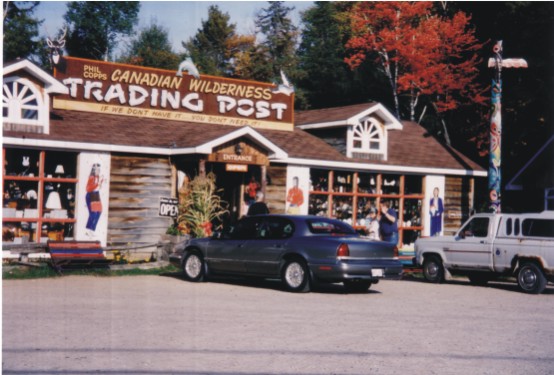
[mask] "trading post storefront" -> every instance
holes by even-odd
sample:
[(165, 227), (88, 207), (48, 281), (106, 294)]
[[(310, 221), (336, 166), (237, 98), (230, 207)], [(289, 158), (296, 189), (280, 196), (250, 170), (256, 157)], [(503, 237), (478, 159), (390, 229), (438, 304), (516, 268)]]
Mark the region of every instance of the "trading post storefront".
[(175, 203), (181, 187), (196, 176), (212, 172), (223, 200), (227, 202), (231, 220), (243, 216), (258, 190), (263, 192), (272, 213), (309, 214), (335, 217), (362, 228), (369, 209), (387, 198), (399, 214), (400, 246), (409, 249), (417, 237), (430, 234), (431, 207), (434, 190), (443, 203), (442, 232), (463, 219), (473, 207), (475, 178), (487, 175), (477, 164), (431, 137), (418, 124), (397, 121), (379, 102), (295, 113), (293, 87), (201, 75), (197, 78), (185, 73), (65, 57), (53, 77), (25, 59), (4, 66), (3, 149), (3, 242), (44, 242), (50, 239), (100, 240), (103, 244), (155, 244), (173, 222)]

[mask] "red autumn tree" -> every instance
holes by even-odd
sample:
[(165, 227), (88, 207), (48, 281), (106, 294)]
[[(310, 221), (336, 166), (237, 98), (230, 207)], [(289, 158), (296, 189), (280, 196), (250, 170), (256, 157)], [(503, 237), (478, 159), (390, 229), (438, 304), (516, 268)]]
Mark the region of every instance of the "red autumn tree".
[(475, 38), (474, 31), (469, 25), (470, 17), (461, 11), (449, 18), (438, 14), (434, 11), (432, 2), (359, 2), (351, 11), (352, 38), (346, 43), (351, 55), (345, 60), (353, 70), (369, 58), (379, 63), (391, 86), (396, 114), (400, 118), (401, 98), (407, 97), (411, 121), (415, 121), (418, 104), (423, 99), (434, 108), (439, 115), (447, 111), (455, 109), (465, 103), (482, 103), (485, 99), (482, 95), (483, 91), (476, 83), (480, 60), (476, 52), (482, 47)]

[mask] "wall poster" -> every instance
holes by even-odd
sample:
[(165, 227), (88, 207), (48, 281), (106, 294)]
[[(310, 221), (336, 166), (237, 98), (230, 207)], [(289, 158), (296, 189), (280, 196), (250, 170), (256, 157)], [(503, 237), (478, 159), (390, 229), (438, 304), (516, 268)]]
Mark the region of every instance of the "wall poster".
[(109, 198), (109, 183), (111, 158), (109, 153), (86, 153), (84, 152), (79, 155), (78, 168), (78, 174), (76, 214), (77, 219), (75, 231), (75, 236), (78, 241), (101, 241), (102, 246), (106, 246), (107, 238)]
[(308, 198), (310, 183), (310, 169), (306, 167), (288, 166), (287, 169), (286, 204), (286, 214), (307, 215), (308, 213)]

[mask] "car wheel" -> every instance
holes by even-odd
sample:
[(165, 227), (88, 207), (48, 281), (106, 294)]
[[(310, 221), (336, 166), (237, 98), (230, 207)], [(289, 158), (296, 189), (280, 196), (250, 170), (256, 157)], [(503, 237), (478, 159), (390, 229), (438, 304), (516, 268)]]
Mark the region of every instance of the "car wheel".
[(519, 269), (517, 278), (518, 284), (522, 291), (526, 293), (533, 294), (539, 294), (545, 289), (546, 285), (546, 279), (541, 269), (534, 263), (530, 262), (525, 262), (527, 263), (523, 263)]
[(473, 273), (468, 275), (468, 277), (470, 284), (478, 286), (486, 286), (489, 281), (490, 280), (489, 275), (478, 273)]
[(186, 280), (196, 282), (203, 281), (205, 274), (205, 268), (204, 261), (202, 257), (197, 251), (192, 251), (187, 253), (183, 262), (183, 269)]
[(432, 256), (426, 256), (423, 265), (423, 274), (425, 279), (430, 282), (435, 283), (442, 283), (444, 280), (444, 267), (439, 257), (431, 255)]
[(288, 260), (285, 264), (282, 271), (282, 280), (287, 290), (294, 292), (310, 292), (310, 280), (309, 271), (306, 263), (302, 260), (296, 259)]
[(351, 293), (360, 293), (367, 292), (370, 287), (372, 283), (368, 281), (352, 280), (345, 280), (343, 283), (346, 290)]

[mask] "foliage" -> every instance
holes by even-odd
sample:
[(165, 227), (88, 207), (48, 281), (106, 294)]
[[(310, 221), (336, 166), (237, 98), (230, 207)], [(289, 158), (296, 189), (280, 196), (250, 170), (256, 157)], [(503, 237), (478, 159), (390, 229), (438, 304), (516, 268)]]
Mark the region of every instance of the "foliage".
[(3, 30), (3, 63), (12, 61), (18, 58), (28, 58), (37, 53), (40, 48), (40, 42), (38, 38), (39, 33), (38, 28), (44, 22), (33, 17), (36, 8), (40, 3), (37, 1), (11, 1), (3, 3), (4, 7)]
[(268, 8), (263, 8), (258, 14), (255, 24), (264, 38), (260, 45), (257, 53), (264, 57), (265, 62), (271, 75), (267, 80), (270, 81), (280, 81), (280, 71), (283, 70), (294, 82), (298, 74), (297, 68), (298, 62), (296, 55), (296, 50), (299, 33), (297, 27), (292, 23), (289, 14), (295, 7), (286, 7), (282, 1), (272, 1)]
[(230, 18), (228, 14), (221, 12), (217, 5), (209, 6), (208, 13), (208, 19), (202, 22), (202, 26), (197, 32), (195, 36), (181, 44), (186, 48), (188, 56), (190, 56), (201, 73), (220, 76), (231, 76), (234, 74), (233, 63), (234, 59), (240, 59), (242, 55), (254, 45), (255, 36), (236, 35), (236, 25), (228, 23)]
[(133, 39), (125, 55), (121, 58), (121, 62), (128, 63), (134, 65), (144, 66), (172, 70), (176, 70), (180, 61), (179, 57), (172, 49), (167, 30), (160, 25), (152, 24), (150, 27), (142, 29), (140, 33)]
[[(74, 270), (64, 273), (68, 275), (91, 276), (109, 277), (110, 276), (132, 276), (155, 275), (167, 275), (172, 273), (179, 272), (179, 269), (172, 265), (162, 267), (145, 269), (133, 268), (122, 270), (93, 269)], [(2, 280), (29, 279), (60, 277), (61, 276), (45, 263), (39, 264), (35, 267), (3, 267)]]
[(226, 202), (222, 201), (215, 184), (216, 177), (212, 172), (204, 176), (200, 175), (195, 177), (184, 190), (181, 195), (179, 211), (178, 224), (186, 226), (194, 237), (205, 237), (211, 235), (211, 227), (214, 222), (221, 220), (223, 216), (228, 212), (226, 208)]
[(416, 107), (420, 98), (424, 98), (439, 113), (455, 109), (463, 103), (484, 103), (481, 88), (475, 83), (478, 73), (477, 65), (481, 62), (477, 54), (482, 45), (477, 42), (473, 29), (469, 27), (470, 17), (462, 12), (457, 12), (451, 17), (442, 16), (433, 11), (433, 2), (360, 2), (351, 11), (353, 35), (346, 46), (352, 50), (346, 62), (354, 69), (367, 59), (378, 60), (384, 75), (388, 78), (394, 99), (396, 114), (401, 117), (400, 99), (404, 96), (408, 99), (409, 117), (412, 121), (416, 120)]
[(140, 2), (122, 1), (73, 1), (68, 3), (64, 19), (68, 26), (68, 33), (66, 41), (66, 48), (70, 56), (101, 60), (110, 60), (120, 37), (130, 35), (138, 20), (138, 15), (140, 8)]
[[(345, 44), (349, 37), (349, 26), (347, 18), (343, 16), (347, 13), (345, 9), (350, 9), (355, 4), (351, 2), (344, 3), (319, 1), (302, 15), (302, 40), (298, 49), (299, 67), (304, 74), (297, 84), (305, 90), (308, 103), (312, 107), (328, 107), (353, 103), (359, 101), (362, 95), (359, 83), (345, 62), (346, 54)], [(363, 86), (367, 87), (368, 83), (364, 82)]]

